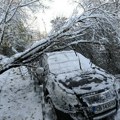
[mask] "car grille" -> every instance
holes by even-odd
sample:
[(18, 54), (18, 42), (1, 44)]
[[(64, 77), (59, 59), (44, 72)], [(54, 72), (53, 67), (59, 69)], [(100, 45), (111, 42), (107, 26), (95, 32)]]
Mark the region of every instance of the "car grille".
[(116, 97), (114, 96), (116, 96), (114, 91), (113, 90), (109, 91), (111, 90), (107, 90), (104, 92), (92, 95), (86, 96), (83, 97), (83, 99), (88, 105), (89, 106), (93, 105), (94, 104), (98, 104), (103, 103), (112, 99)]

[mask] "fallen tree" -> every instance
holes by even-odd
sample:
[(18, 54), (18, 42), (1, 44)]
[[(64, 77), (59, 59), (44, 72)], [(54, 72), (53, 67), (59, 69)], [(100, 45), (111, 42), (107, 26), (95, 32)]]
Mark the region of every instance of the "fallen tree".
[[(106, 11), (102, 12), (101, 11), (101, 7), (102, 7), (108, 4), (113, 4), (116, 2), (108, 2), (103, 4), (102, 4), (99, 6), (93, 8), (86, 11), (81, 15), (74, 15), (68, 20), (64, 26), (62, 26), (60, 30), (51, 34), (46, 37), (46, 39), (43, 39), (38, 42), (33, 44), (31, 48), (28, 49), (23, 52), (16, 54), (9, 58), (2, 59), (0, 63), (0, 74), (11, 68), (21, 66), (27, 66), (34, 67), (29, 64), (27, 64), (34, 61), (44, 53), (44, 52), (49, 51), (60, 50), (65, 48), (68, 47), (71, 49), (74, 49), (73, 46), (74, 45), (82, 43), (87, 43), (99, 45), (104, 45), (108, 42), (110, 35), (116, 38), (115, 41), (120, 44), (120, 38), (118, 29), (116, 24), (112, 24), (116, 21), (118, 22), (119, 20), (118, 16), (114, 13), (110, 13)], [(83, 36), (87, 34), (85, 33), (89, 33), (91, 39), (82, 39)], [(102, 39), (96, 40), (96, 35), (97, 35), (103, 38)], [(101, 30), (104, 30), (104, 34), (100, 34)], [(108, 33), (108, 29), (106, 29), (106, 25), (109, 29), (109, 35)], [(100, 29), (100, 33), (99, 31)]]

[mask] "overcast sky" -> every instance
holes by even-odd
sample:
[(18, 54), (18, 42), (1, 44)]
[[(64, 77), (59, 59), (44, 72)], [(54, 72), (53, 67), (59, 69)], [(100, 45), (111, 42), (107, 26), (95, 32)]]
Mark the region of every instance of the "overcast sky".
[[(54, 0), (54, 2), (52, 2), (49, 4), (50, 6), (51, 7), (47, 10), (45, 10), (45, 13), (40, 12), (35, 15), (37, 19), (36, 19), (34, 23), (35, 29), (37, 29), (41, 31), (42, 33), (45, 29), (45, 27), (46, 25), (46, 29), (48, 33), (51, 29), (51, 26), (50, 21), (55, 18), (57, 17), (55, 16), (63, 16), (68, 17), (72, 14), (74, 7), (75, 9), (76, 4), (74, 4), (70, 1), (72, 0)], [(45, 23), (45, 26), (44, 25)]]

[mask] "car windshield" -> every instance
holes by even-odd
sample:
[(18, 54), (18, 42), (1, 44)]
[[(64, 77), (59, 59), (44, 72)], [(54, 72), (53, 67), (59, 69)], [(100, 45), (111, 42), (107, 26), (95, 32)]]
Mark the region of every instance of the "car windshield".
[(48, 52), (47, 57), (48, 55), (47, 60), (49, 67), (50, 72), (51, 72), (55, 74), (60, 74), (69, 73), (76, 72), (74, 71), (81, 73), (79, 72), (85, 71), (89, 71), (93, 70), (91, 66), (93, 65), (94, 66), (90, 61), (90, 60), (81, 55), (82, 54), (76, 53), (76, 55), (74, 51), (65, 51), (63, 52), (57, 52), (49, 53)]

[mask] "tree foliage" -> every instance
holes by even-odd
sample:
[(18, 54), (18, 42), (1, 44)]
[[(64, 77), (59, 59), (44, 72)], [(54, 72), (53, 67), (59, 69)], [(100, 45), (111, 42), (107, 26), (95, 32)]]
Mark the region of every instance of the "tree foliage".
[(78, 37), (78, 39), (82, 39), (92, 41), (96, 41), (100, 42), (100, 45), (91, 44), (87, 45), (89, 44), (80, 45), (79, 50), (81, 52), (85, 55), (86, 55), (90, 58), (98, 65), (111, 72), (116, 73), (114, 72), (119, 73), (120, 71), (120, 61), (119, 63), (120, 55), (120, 35), (119, 37), (120, 29), (120, 20), (119, 16), (120, 10), (119, 12), (120, 5), (119, 0), (111, 0), (107, 1), (103, 0), (96, 0), (98, 1), (92, 0), (85, 0), (78, 4), (83, 7), (84, 11), (84, 17), (88, 16), (86, 20), (85, 18), (82, 22), (82, 24), (91, 25), (84, 33), (82, 36)]
[[(5, 55), (10, 56), (16, 53), (16, 52), (20, 52), (24, 50), (26, 45), (31, 39), (32, 36), (30, 32), (29, 33), (29, 29), (26, 24), (27, 24), (27, 20), (30, 19), (30, 18), (27, 13), (27, 11), (31, 11), (34, 12), (38, 10), (39, 7), (40, 9), (45, 7), (43, 3), (39, 0), (1, 0), (0, 3), (0, 43), (1, 53)], [(9, 51), (11, 52), (8, 52)]]
[(63, 17), (60, 16), (58, 17), (54, 18), (56, 19), (51, 20), (52, 26), (51, 34), (53, 32), (55, 32), (59, 31), (59, 29), (67, 22), (67, 18), (62, 16)]

